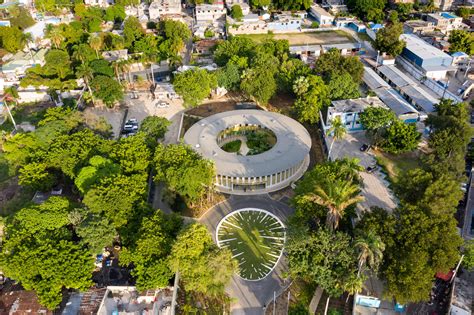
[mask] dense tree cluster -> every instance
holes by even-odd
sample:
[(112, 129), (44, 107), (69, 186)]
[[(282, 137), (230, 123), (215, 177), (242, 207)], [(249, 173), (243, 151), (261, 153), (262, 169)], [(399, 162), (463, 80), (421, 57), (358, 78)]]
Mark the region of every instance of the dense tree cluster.
[(454, 30), (450, 33), (449, 40), (450, 45), (448, 50), (452, 53), (459, 52), (463, 52), (469, 55), (474, 54), (474, 35), (470, 32), (462, 30)]
[(406, 45), (404, 41), (399, 39), (401, 34), (403, 33), (403, 23), (395, 22), (388, 25), (377, 32), (375, 42), (373, 47), (381, 52), (386, 53), (394, 57), (398, 56), (403, 50)]
[(382, 22), (384, 18), (384, 14), (383, 10), (384, 10), (387, 4), (387, 0), (348, 0), (347, 4), (350, 10), (354, 13), (360, 18), (366, 21), (371, 21)]
[[(229, 251), (217, 249), (205, 227), (197, 224), (184, 228), (182, 219), (175, 215), (165, 215), (159, 210), (152, 209), (146, 201), (149, 173), (153, 169), (157, 172), (156, 179), (164, 182), (174, 192), (193, 202), (198, 200), (211, 186), (214, 175), (212, 163), (204, 159), (185, 145), (161, 145), (157, 140), (164, 137), (169, 122), (162, 118), (150, 117), (143, 122), (143, 130), (132, 136), (113, 141), (103, 136), (110, 134), (94, 125), (82, 113), (64, 106), (48, 109), (35, 132), (17, 133), (3, 143), (4, 155), (14, 171), (18, 172), (20, 184), (42, 191), (47, 191), (59, 184), (65, 188), (67, 197), (51, 197), (42, 204), (27, 206), (17, 212), (7, 221), (0, 259), (0, 266), (5, 275), (20, 282), (25, 288), (35, 290), (42, 304), (54, 310), (62, 300), (63, 288), (86, 290), (92, 285), (93, 264), (95, 255), (101, 253), (104, 247), (115, 245), (117, 241), (123, 246), (118, 263), (129, 268), (138, 288), (144, 290), (167, 286), (175, 273), (179, 271), (188, 290), (220, 297), (224, 294), (224, 288), (237, 267)], [(219, 273), (208, 273), (214, 269)]]
[(183, 99), (185, 106), (197, 106), (202, 100), (210, 95), (212, 89), (217, 88), (217, 82), (214, 73), (209, 72), (203, 69), (191, 69), (176, 75), (173, 81), (174, 89)]
[(374, 145), (379, 146), (387, 152), (396, 154), (406, 152), (412, 151), (416, 149), (421, 138), (421, 134), (417, 130), (415, 124), (410, 123), (406, 123), (398, 119), (392, 111), (388, 109), (377, 107), (369, 107), (360, 114), (360, 120), (374, 144)]

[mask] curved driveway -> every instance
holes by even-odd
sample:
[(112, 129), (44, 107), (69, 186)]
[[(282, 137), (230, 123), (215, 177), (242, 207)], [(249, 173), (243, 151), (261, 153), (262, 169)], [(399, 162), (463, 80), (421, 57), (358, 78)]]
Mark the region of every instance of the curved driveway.
[[(231, 307), (232, 314), (237, 315), (243, 314), (248, 315), (260, 315), (264, 313), (263, 306), (268, 304), (273, 298), (274, 293), (279, 294), (281, 290), (289, 284), (289, 280), (285, 281), (281, 275), (287, 270), (287, 263), (284, 254), (275, 268), (265, 279), (258, 281), (247, 281), (242, 279), (237, 276), (233, 277), (231, 282), (227, 289), (229, 295), (237, 300)], [(228, 199), (216, 205), (206, 212), (198, 221), (206, 225), (215, 241), (215, 232), (218, 224), (224, 216), (236, 210), (243, 208), (257, 208), (266, 210), (276, 215), (286, 224), (286, 220), (293, 211), (288, 205), (272, 199), (267, 195), (261, 195), (257, 196), (232, 196)]]

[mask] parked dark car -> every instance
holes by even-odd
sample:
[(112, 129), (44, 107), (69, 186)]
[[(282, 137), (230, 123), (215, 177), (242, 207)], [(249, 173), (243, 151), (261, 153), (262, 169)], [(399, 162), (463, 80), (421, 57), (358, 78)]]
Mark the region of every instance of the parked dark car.
[(367, 144), (363, 144), (360, 148), (360, 151), (363, 152), (368, 152), (370, 150), (371, 146)]

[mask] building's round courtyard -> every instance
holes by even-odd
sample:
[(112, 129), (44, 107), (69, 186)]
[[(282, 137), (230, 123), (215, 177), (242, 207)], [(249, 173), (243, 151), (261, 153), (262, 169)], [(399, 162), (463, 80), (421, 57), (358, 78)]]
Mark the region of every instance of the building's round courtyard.
[(215, 186), (218, 191), (233, 194), (260, 194), (279, 190), (288, 186), (303, 175), (309, 164), (309, 153), (311, 146), (311, 138), (308, 132), (299, 122), (285, 115), (261, 110), (234, 110), (213, 115), (203, 119), (193, 125), (184, 135), (184, 141), (204, 157), (214, 161), (216, 169)]
[(233, 257), (238, 261), (239, 267), (239, 276), (246, 280), (255, 281), (263, 279), (272, 272), (281, 257), (286, 239), (286, 234), (285, 227), (279, 218), (273, 214), (265, 210), (252, 208), (244, 208), (230, 213), (223, 218), (219, 223), (216, 230), (216, 238), (218, 246), (222, 248), (228, 248), (231, 252)]

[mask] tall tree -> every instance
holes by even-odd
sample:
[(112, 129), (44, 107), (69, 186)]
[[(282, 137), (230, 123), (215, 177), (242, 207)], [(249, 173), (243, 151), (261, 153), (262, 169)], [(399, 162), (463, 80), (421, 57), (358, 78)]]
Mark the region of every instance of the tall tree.
[(459, 52), (463, 52), (469, 55), (474, 55), (474, 34), (463, 30), (453, 30), (450, 34), (448, 39), (450, 44), (449, 49), (451, 53)]
[(219, 249), (214, 243), (209, 232), (205, 226), (198, 223), (193, 223), (182, 230), (172, 248), (171, 254), (169, 258), (169, 266), (175, 272), (179, 272), (187, 290), (217, 296), (224, 294), (225, 287), (230, 280), (232, 275), (237, 271), (238, 266), (236, 260), (232, 259), (232, 253), (227, 249)]
[(296, 111), (298, 115), (299, 120), (303, 122), (315, 123), (319, 121), (319, 111), (329, 104), (329, 99), (328, 95), (329, 93), (328, 88), (320, 77), (315, 75), (309, 75), (306, 77), (301, 77), (296, 80), (293, 88), (295, 93), (298, 97), (294, 105)]
[(313, 192), (303, 196), (302, 198), (327, 208), (326, 224), (329, 229), (334, 230), (338, 228), (339, 222), (343, 216), (346, 208), (364, 200), (362, 196), (358, 195), (359, 189), (357, 186), (348, 181), (336, 180), (338, 181), (326, 181), (315, 187)]
[(416, 149), (421, 138), (421, 133), (418, 132), (415, 124), (407, 124), (402, 121), (397, 119), (386, 129), (386, 133), (384, 136), (384, 140), (381, 145), (384, 150), (388, 152), (397, 154), (399, 153), (408, 152)]
[(400, 36), (403, 32), (403, 27), (402, 23), (396, 23), (390, 24), (383, 28), (377, 32), (375, 41), (374, 48), (382, 52), (388, 53), (390, 55), (394, 57), (398, 56), (402, 52), (406, 45), (406, 43), (402, 40), (400, 40)]
[(202, 69), (193, 69), (177, 74), (172, 82), (177, 93), (183, 97), (184, 102), (185, 106), (197, 106), (202, 100), (210, 95), (212, 89), (214, 89), (217, 85), (216, 78), (214, 74)]
[(328, 131), (327, 134), (332, 136), (332, 141), (328, 152), (328, 156), (329, 158), (335, 141), (343, 138), (347, 131), (344, 124), (343, 124), (340, 116), (337, 116), (336, 118), (331, 121), (331, 126)]
[(365, 235), (358, 236), (354, 242), (354, 247), (359, 251), (358, 260), (358, 275), (362, 272), (364, 266), (370, 267), (372, 271), (377, 271), (379, 266), (382, 261), (383, 256), (383, 252), (385, 248), (385, 244), (382, 242), (381, 238), (372, 231), (368, 231)]

